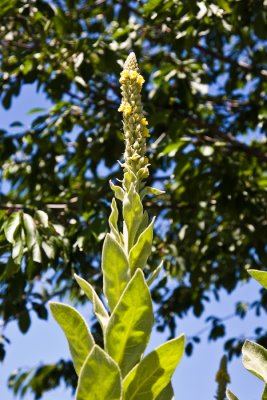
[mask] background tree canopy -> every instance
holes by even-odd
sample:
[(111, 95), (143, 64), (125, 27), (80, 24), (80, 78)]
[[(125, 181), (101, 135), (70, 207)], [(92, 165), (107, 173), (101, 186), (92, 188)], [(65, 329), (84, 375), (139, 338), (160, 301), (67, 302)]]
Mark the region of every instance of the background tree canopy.
[[(0, 310), (4, 325), (15, 319), (24, 334), (30, 328), (32, 311), (43, 319), (47, 319), (47, 302), (52, 298), (71, 296), (72, 301), (85, 301), (71, 278), (75, 272), (91, 281), (97, 289), (100, 285), (100, 249), (106, 231), (112, 193), (108, 184), (109, 179), (121, 178), (116, 164), (123, 151), (121, 117), (117, 111), (120, 101), (119, 76), (122, 63), (132, 49), (136, 52), (146, 82), (143, 101), (151, 129), (149, 155), (151, 170), (150, 183), (166, 190), (166, 195), (145, 201), (150, 215), (158, 215), (157, 235), (150, 268), (154, 268), (165, 258), (164, 267), (168, 274), (160, 280), (153, 293), (157, 309), (157, 325), (159, 330), (168, 329), (173, 336), (177, 320), (187, 315), (191, 308), (197, 318), (204, 312), (206, 302), (213, 298), (219, 299), (219, 293), (223, 289), (230, 293), (242, 282), (249, 280), (246, 268), (263, 269), (267, 264), (267, 217), (266, 213), (267, 153), (266, 139), (267, 115), (265, 96), (267, 85), (266, 23), (267, 5), (264, 0), (220, 0), (208, 1), (182, 0), (118, 1), (30, 0), (2, 0), (0, 12), (0, 79), (1, 101), (4, 108), (11, 109), (14, 98), (19, 95), (24, 85), (31, 84), (48, 98), (53, 105), (50, 110), (32, 109), (33, 120), (30, 128), (15, 120), (8, 130), (0, 130), (1, 172), (2, 184), (0, 220), (1, 303)], [(32, 389), (38, 399), (45, 390), (57, 385), (63, 376), (67, 385), (74, 385), (75, 379), (70, 362), (61, 360), (56, 366), (38, 368), (29, 383), (26, 371), (13, 376), (9, 382), (15, 392)], [(242, 319), (251, 308), (258, 314), (267, 308), (267, 295), (262, 291), (252, 304), (238, 303), (234, 312)], [(210, 341), (225, 336), (225, 322), (215, 316), (208, 318)], [(224, 347), (230, 356), (239, 353), (243, 339), (228, 337)], [(251, 332), (259, 343), (267, 346), (267, 332), (263, 327)], [(188, 355), (200, 338), (195, 336), (187, 345)], [(3, 360), (7, 339), (3, 332), (0, 353)], [(174, 278), (170, 286), (166, 276)]]

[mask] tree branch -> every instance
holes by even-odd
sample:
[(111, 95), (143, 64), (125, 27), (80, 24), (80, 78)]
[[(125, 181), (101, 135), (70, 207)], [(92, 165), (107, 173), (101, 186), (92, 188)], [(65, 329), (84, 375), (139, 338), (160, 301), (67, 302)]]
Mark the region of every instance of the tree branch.
[(264, 69), (256, 65), (252, 65), (244, 62), (235, 60), (230, 57), (220, 54), (206, 47), (199, 45), (194, 46), (200, 51), (215, 58), (230, 64), (252, 72), (254, 71), (258, 73), (265, 79), (267, 79), (267, 70)]

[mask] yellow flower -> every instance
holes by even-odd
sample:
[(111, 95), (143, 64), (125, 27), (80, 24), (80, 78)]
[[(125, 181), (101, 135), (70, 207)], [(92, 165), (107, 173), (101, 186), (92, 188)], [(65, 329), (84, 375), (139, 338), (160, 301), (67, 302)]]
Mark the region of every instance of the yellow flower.
[(137, 81), (138, 84), (142, 87), (142, 86), (145, 81), (142, 75), (138, 74)]
[(134, 80), (139, 77), (137, 76), (139, 75), (136, 71), (130, 71), (130, 79), (132, 80)]
[(118, 110), (119, 112), (123, 112), (125, 107), (124, 104), (121, 104)]
[(143, 132), (144, 136), (148, 138), (149, 136), (150, 138), (150, 134), (148, 129), (146, 128), (144, 128)]
[(126, 70), (125, 70), (120, 73), (121, 77), (127, 79), (125, 78), (129, 78), (129, 72)]
[(142, 118), (141, 120), (141, 124), (144, 126), (148, 125), (148, 120), (147, 122), (146, 118)]
[(132, 111), (132, 107), (128, 104), (124, 106), (124, 111), (125, 115), (130, 115)]

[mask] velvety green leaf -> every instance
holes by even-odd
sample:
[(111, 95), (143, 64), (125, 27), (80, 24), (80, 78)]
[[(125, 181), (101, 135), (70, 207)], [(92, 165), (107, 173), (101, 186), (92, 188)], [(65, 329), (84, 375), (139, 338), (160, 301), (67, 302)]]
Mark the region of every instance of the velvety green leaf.
[(103, 247), (102, 256), (103, 285), (103, 288), (106, 299), (107, 299), (110, 310), (112, 311), (116, 305), (125, 287), (129, 280), (129, 264), (126, 256), (121, 246), (114, 240), (112, 236), (108, 233), (106, 236)]
[(184, 335), (178, 337), (163, 344), (149, 354), (137, 365), (133, 369), (126, 377), (123, 384), (125, 395), (125, 400), (154, 400), (168, 384), (184, 352), (184, 344), (185, 340)]
[(147, 211), (144, 211), (142, 218), (142, 220), (137, 231), (136, 236), (137, 237), (139, 237), (142, 232), (148, 227), (149, 223), (149, 217)]
[(109, 224), (111, 231), (111, 233), (118, 242), (119, 244), (121, 241), (120, 236), (117, 224), (118, 220), (118, 211), (116, 201), (113, 197), (112, 201), (111, 206), (112, 211), (109, 218)]
[(246, 340), (242, 348), (242, 359), (244, 367), (266, 383), (267, 385), (267, 350), (262, 346), (254, 342)]
[(262, 271), (250, 269), (246, 271), (256, 280), (266, 289), (267, 289), (267, 273), (266, 271)]
[(94, 345), (94, 340), (85, 321), (78, 311), (71, 307), (67, 305), (55, 302), (50, 302), (50, 308), (53, 316), (60, 326), (64, 332), (67, 339), (77, 375), (79, 375), (81, 368), (89, 353)]
[(26, 241), (28, 249), (31, 249), (32, 247), (36, 242), (36, 229), (35, 224), (33, 219), (29, 214), (25, 213), (23, 213), (22, 220), (23, 218), (23, 223), (25, 230), (26, 237)]
[(110, 355), (118, 364), (122, 372), (124, 377), (134, 365), (138, 362), (148, 343), (153, 323), (153, 315), (152, 302), (149, 290), (145, 281), (144, 276), (141, 270), (137, 270), (135, 274), (127, 286), (111, 316), (107, 328), (105, 338), (105, 346), (106, 350)]
[(156, 400), (174, 400), (174, 394), (171, 382), (170, 382), (156, 398)]
[(93, 303), (94, 309), (95, 314), (98, 320), (102, 327), (104, 333), (109, 320), (109, 316), (101, 300), (98, 296), (94, 289), (87, 281), (75, 274), (74, 275), (74, 276), (81, 289), (82, 289), (90, 301)]
[(159, 274), (162, 269), (163, 265), (163, 261), (161, 261), (160, 265), (156, 268), (148, 278), (147, 281), (148, 286), (150, 286), (155, 280), (159, 275)]
[(143, 198), (147, 195), (160, 195), (165, 193), (166, 192), (155, 188), (146, 186), (141, 192), (140, 195), (141, 200), (143, 200)]
[(14, 239), (14, 236), (21, 222), (21, 218), (20, 215), (22, 215), (18, 212), (15, 212), (11, 214), (4, 226), (4, 231), (8, 242), (13, 243)]
[(131, 272), (132, 276), (133, 275), (137, 268), (144, 269), (146, 265), (148, 257), (150, 256), (152, 247), (153, 235), (153, 228), (155, 219), (154, 217), (152, 221), (150, 224), (140, 235), (136, 243), (132, 248), (129, 254), (129, 261)]
[(128, 252), (134, 244), (136, 234), (142, 220), (143, 214), (143, 207), (139, 195), (132, 184), (129, 191), (125, 194), (123, 202), (123, 217), (127, 230), (124, 234), (126, 243), (128, 243)]
[(267, 385), (265, 385), (264, 390), (262, 396), (262, 400), (267, 400)]
[(113, 184), (111, 180), (110, 183), (109, 181), (111, 189), (115, 192), (114, 193), (116, 198), (122, 201), (123, 201), (124, 196), (124, 192), (123, 189), (119, 186)]
[(122, 396), (121, 389), (121, 380), (120, 371), (117, 365), (108, 354), (103, 351), (99, 346), (95, 345), (83, 365), (79, 379), (76, 396), (76, 400), (91, 400), (89, 399), (102, 400), (106, 399), (113, 400), (121, 400)]
[(238, 399), (227, 387), (226, 392), (226, 396), (228, 400), (238, 400)]

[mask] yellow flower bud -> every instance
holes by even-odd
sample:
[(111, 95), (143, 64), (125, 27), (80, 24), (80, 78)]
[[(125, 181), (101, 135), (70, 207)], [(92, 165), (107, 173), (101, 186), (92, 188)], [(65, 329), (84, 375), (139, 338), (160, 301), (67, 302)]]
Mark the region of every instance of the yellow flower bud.
[(135, 71), (130, 71), (130, 79), (132, 80), (136, 80), (137, 77), (138, 79), (139, 74)]
[(124, 111), (125, 115), (130, 115), (132, 112), (132, 107), (128, 104), (124, 106)]
[(125, 107), (124, 104), (121, 104), (118, 110), (119, 112), (123, 112)]
[(137, 83), (138, 83), (141, 88), (142, 86), (145, 81), (142, 75), (139, 74), (137, 78)]
[(144, 136), (148, 138), (149, 136), (150, 138), (150, 134), (148, 128), (145, 128), (143, 131)]
[(148, 120), (147, 122), (146, 118), (142, 118), (141, 120), (141, 124), (144, 126), (148, 125)]
[(129, 72), (126, 70), (125, 70), (120, 73), (121, 77), (126, 79), (129, 78)]

